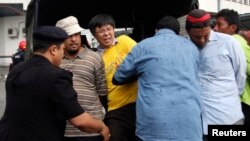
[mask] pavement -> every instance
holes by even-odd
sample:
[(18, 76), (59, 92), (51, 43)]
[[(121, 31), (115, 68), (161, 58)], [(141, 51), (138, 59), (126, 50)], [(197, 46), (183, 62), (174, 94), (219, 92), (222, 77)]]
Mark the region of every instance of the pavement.
[(6, 67), (0, 66), (0, 120), (4, 112), (5, 108), (6, 99), (4, 98), (6, 98), (5, 85), (5, 80), (7, 76), (8, 72), (8, 67)]

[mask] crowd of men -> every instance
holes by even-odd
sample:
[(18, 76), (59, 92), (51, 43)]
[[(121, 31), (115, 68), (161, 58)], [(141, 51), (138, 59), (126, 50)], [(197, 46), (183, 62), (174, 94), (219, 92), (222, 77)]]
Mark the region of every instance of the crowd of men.
[[(90, 19), (88, 27), (99, 44), (96, 52), (82, 46), (81, 33), (85, 29), (80, 26), (76, 17), (72, 16), (65, 17), (57, 21), (55, 26), (41, 26), (35, 29), (33, 35), (33, 52), (31, 57), (25, 61), (18, 62), (11, 68), (6, 81), (6, 108), (0, 123), (0, 141), (110, 141), (208, 141), (208, 125), (249, 125), (250, 119), (250, 30), (239, 28), (240, 22), (239, 15), (236, 10), (224, 9), (218, 12), (214, 28), (211, 24), (211, 17), (210, 13), (201, 9), (194, 9), (187, 14), (185, 28), (188, 34), (188, 38), (179, 35), (180, 25), (177, 19), (171, 16), (165, 16), (156, 23), (154, 36), (144, 39), (138, 43), (127, 35), (115, 36), (115, 21), (111, 15), (105, 14), (99, 14)], [(19, 48), (24, 48), (20, 41)]]

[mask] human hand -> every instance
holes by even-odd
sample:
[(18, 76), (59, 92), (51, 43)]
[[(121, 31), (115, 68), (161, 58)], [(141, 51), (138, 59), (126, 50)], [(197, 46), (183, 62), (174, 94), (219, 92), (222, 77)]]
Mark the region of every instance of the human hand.
[(103, 139), (103, 141), (109, 141), (111, 135), (110, 134), (109, 129), (104, 123), (104, 127), (100, 133), (102, 135)]

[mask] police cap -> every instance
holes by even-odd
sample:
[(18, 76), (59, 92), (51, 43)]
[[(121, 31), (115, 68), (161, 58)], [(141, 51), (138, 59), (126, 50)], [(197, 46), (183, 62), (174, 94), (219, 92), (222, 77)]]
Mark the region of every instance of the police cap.
[(37, 28), (33, 33), (33, 37), (34, 41), (36, 41), (46, 43), (59, 43), (57, 44), (64, 42), (64, 40), (68, 38), (68, 34), (61, 28), (53, 26), (41, 26)]

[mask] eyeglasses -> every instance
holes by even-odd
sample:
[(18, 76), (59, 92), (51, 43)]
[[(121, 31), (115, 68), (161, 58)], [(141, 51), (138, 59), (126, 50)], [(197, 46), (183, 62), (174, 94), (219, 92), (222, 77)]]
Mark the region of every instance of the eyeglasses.
[(114, 30), (114, 28), (110, 26), (110, 27), (105, 28), (98, 30), (97, 29), (95, 33), (99, 34), (103, 34), (107, 32), (110, 32)]

